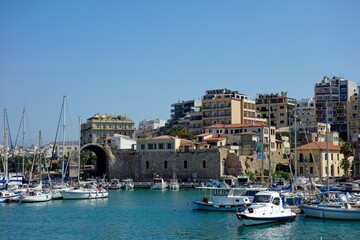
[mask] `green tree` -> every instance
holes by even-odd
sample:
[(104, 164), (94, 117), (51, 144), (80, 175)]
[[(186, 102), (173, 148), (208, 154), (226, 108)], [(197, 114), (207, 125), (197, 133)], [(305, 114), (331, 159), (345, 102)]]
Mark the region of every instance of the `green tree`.
[(174, 125), (167, 133), (168, 135), (185, 139), (189, 140), (193, 140), (194, 138), (193, 134), (191, 134), (183, 125), (177, 124), (179, 125)]
[(346, 176), (348, 176), (348, 171), (351, 165), (349, 158), (345, 157), (341, 159), (340, 166), (341, 167), (344, 169), (345, 175)]
[(350, 156), (353, 156), (353, 153), (354, 149), (352, 144), (346, 142), (341, 145), (340, 152), (341, 153), (345, 156), (344, 157), (342, 160), (341, 158), (340, 167), (344, 168), (345, 176), (348, 176), (348, 170), (350, 169), (351, 165), (351, 163), (349, 159)]
[(340, 152), (341, 153), (343, 154), (345, 158), (347, 158), (351, 156), (353, 156), (353, 145), (348, 143), (344, 143), (341, 145)]

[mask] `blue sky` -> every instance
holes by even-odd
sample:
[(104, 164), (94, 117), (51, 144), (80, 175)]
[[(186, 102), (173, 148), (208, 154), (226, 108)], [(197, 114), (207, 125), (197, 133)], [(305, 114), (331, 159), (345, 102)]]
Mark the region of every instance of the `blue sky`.
[[(290, 97), (298, 99), (312, 97), (314, 83), (321, 81), (323, 75), (337, 75), (360, 83), (360, 14), (360, 1), (310, 0), (297, 1), (273, 0), (235, 0), (217, 1), (211, 0), (155, 1), (113, 1), (71, 0), (37, 1), (2, 0), (0, 5), (0, 101), (2, 109), (7, 109), (12, 138), (15, 139), (23, 108), (26, 107), (26, 139), (36, 143), (38, 130), (42, 131), (44, 144), (54, 140), (63, 96), (67, 96), (68, 106), (69, 138), (77, 138), (77, 116), (87, 119), (97, 113), (124, 114), (135, 121), (136, 125), (143, 119), (170, 119), (170, 105), (180, 100), (198, 99), (209, 89), (227, 88), (237, 90), (255, 99), (256, 93), (272, 93), (287, 91)], [(3, 118), (1, 118), (1, 137), (3, 133)]]

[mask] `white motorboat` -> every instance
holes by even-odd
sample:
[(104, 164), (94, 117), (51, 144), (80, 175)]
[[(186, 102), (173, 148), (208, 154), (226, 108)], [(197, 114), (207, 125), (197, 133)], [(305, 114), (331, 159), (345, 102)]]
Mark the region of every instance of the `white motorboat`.
[(278, 192), (268, 191), (263, 191), (256, 194), (251, 204), (248, 208), (239, 210), (237, 213), (237, 218), (241, 221), (247, 226), (264, 224), (282, 221), (292, 221), (296, 218), (296, 214), (289, 209), (284, 209), (282, 205), (282, 201), (280, 196)]
[(106, 198), (108, 197), (108, 193), (104, 188), (100, 187), (96, 188), (97, 187), (91, 184), (88, 184), (83, 187), (71, 188), (73, 189), (65, 190), (60, 192), (64, 200), (86, 199), (91, 199)]
[(121, 189), (124, 190), (133, 190), (134, 188), (134, 184), (133, 180), (129, 178), (130, 179), (126, 179), (122, 180), (122, 184)]
[(12, 192), (14, 191), (5, 190), (1, 190), (0, 193), (0, 203), (9, 202), (14, 202), (18, 200), (20, 196), (20, 194), (18, 193)]
[(168, 185), (164, 180), (162, 177), (157, 176), (153, 179), (153, 183), (151, 187), (152, 190), (166, 190), (166, 189)]
[(110, 180), (110, 183), (108, 189), (117, 190), (121, 189), (122, 185), (122, 184), (119, 179), (115, 178), (114, 178)]
[(176, 179), (171, 179), (168, 188), (169, 186), (169, 190), (179, 190), (180, 187), (179, 184), (178, 180), (175, 178)]
[(226, 185), (222, 187), (198, 187), (199, 190), (204, 193), (202, 199), (192, 201), (192, 209), (200, 210), (223, 211), (236, 211), (238, 208), (250, 205), (253, 197), (257, 192), (265, 190), (265, 188), (230, 188)]

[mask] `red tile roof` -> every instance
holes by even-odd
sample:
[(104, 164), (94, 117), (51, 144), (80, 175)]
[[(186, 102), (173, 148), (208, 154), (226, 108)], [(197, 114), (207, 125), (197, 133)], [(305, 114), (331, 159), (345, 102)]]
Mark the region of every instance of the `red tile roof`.
[[(298, 150), (326, 150), (326, 142), (319, 142), (315, 141), (308, 144), (303, 145), (296, 148)], [(340, 151), (340, 146), (329, 143), (328, 144), (329, 150), (336, 151)]]

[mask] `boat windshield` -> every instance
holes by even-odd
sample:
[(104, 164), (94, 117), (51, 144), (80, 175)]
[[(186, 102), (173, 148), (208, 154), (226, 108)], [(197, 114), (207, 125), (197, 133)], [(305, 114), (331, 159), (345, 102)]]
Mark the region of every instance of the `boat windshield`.
[(256, 195), (254, 198), (252, 203), (266, 203), (270, 202), (270, 200), (271, 196), (267, 195)]

